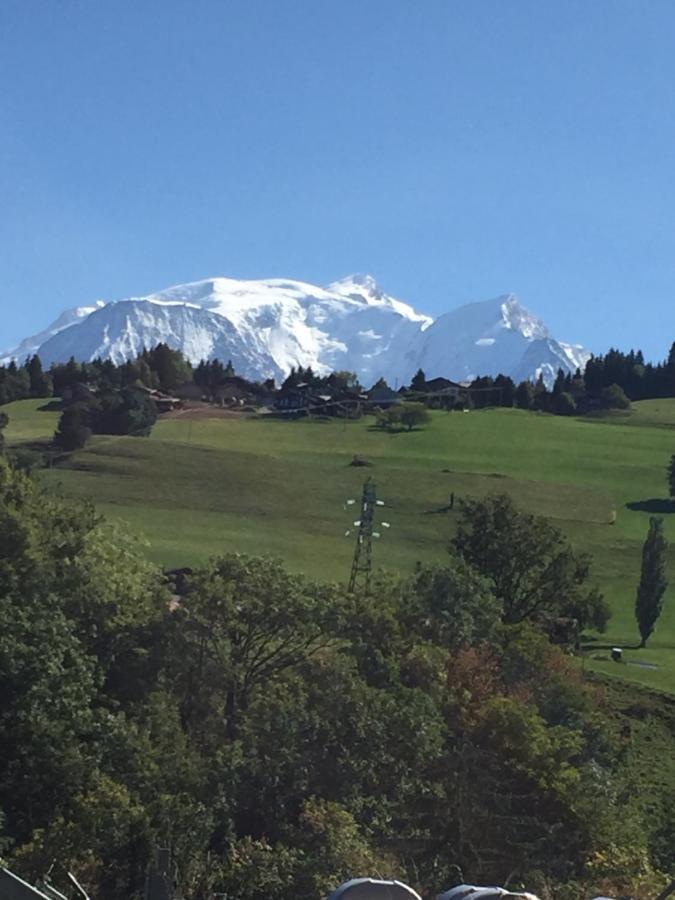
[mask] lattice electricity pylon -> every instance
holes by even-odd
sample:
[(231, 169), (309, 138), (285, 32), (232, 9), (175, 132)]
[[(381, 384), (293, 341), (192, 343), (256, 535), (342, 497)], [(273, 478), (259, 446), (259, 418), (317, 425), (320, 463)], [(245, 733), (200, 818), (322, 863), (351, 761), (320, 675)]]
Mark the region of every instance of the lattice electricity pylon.
[[(372, 539), (381, 537), (379, 533), (373, 530), (376, 506), (384, 506), (383, 501), (377, 499), (375, 482), (369, 477), (364, 484), (361, 502), (360, 518), (352, 524), (358, 528), (351, 572), (348, 588), (349, 593), (361, 592), (365, 595), (370, 594), (370, 584), (372, 568)], [(383, 527), (390, 528), (389, 523), (383, 522)], [(355, 501), (351, 500), (346, 503), (351, 506)], [(349, 530), (345, 534), (351, 534)]]

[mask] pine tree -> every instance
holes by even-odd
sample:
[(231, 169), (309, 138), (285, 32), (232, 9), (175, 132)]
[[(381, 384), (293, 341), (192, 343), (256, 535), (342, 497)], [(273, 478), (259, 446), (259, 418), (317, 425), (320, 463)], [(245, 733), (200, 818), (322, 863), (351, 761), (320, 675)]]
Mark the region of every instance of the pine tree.
[(213, 359), (210, 364), (208, 380), (209, 386), (213, 389), (222, 384), (228, 374), (222, 363), (217, 359)]
[(509, 408), (514, 406), (515, 398), (515, 385), (511, 377), (500, 374), (495, 379), (494, 384), (499, 390), (497, 397), (497, 401), (500, 406)]
[(534, 385), (534, 393), (532, 406), (534, 409), (546, 411), (548, 409), (549, 401), (549, 395), (541, 371)]
[(553, 387), (552, 392), (554, 397), (557, 397), (566, 390), (565, 373), (563, 369), (559, 368), (557, 372), (556, 378)]
[(666, 577), (666, 562), (667, 544), (663, 531), (663, 519), (651, 516), (648, 534), (643, 547), (641, 576), (636, 598), (635, 613), (641, 637), (640, 647), (645, 647), (648, 640), (662, 611), (663, 597), (668, 584)]
[(528, 410), (532, 408), (534, 397), (534, 385), (529, 381), (522, 381), (517, 387), (515, 395), (515, 401), (518, 408)]
[(672, 455), (670, 461), (667, 471), (668, 482), (669, 488), (669, 495), (671, 499), (675, 500), (675, 455)]
[(675, 341), (671, 346), (665, 368), (664, 383), (664, 392), (666, 396), (675, 396)]
[(201, 386), (207, 386), (209, 382), (210, 364), (202, 358), (194, 371), (193, 379), (195, 383)]
[(426, 389), (426, 376), (423, 370), (420, 368), (414, 375), (409, 388), (413, 391), (424, 392)]

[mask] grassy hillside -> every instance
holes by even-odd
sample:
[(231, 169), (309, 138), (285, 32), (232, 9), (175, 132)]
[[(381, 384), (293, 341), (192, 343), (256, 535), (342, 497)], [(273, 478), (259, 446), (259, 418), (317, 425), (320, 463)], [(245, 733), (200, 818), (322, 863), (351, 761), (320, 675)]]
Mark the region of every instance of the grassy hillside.
[(43, 399), (37, 400), (26, 400), (4, 405), (1, 410), (9, 416), (9, 423), (5, 432), (7, 440), (12, 444), (49, 440), (55, 431), (59, 417), (59, 411), (44, 409), (50, 402)]
[[(675, 550), (672, 555), (672, 583), (662, 619), (647, 651), (626, 651), (626, 658), (656, 664), (657, 670), (607, 662), (605, 644), (633, 644), (637, 637), (633, 614), (634, 594), (649, 514), (664, 514), (668, 538), (675, 543), (675, 519), (666, 500), (665, 465), (675, 449), (675, 400), (638, 403), (630, 414), (590, 420), (566, 419), (511, 410), (435, 413), (431, 425), (422, 431), (389, 435), (373, 430), (371, 418), (355, 423), (290, 422), (264, 419), (174, 419), (158, 422), (150, 439), (100, 437), (53, 469), (40, 473), (48, 484), (74, 496), (91, 496), (105, 513), (127, 520), (148, 542), (148, 555), (165, 565), (190, 565), (225, 550), (278, 554), (292, 567), (325, 578), (347, 579), (354, 538), (343, 536), (355, 515), (343, 502), (358, 495), (364, 477), (371, 474), (388, 506), (382, 516), (392, 523), (375, 550), (377, 564), (409, 571), (417, 560), (443, 559), (457, 512), (437, 513), (450, 496), (480, 496), (491, 491), (508, 491), (526, 509), (549, 517), (595, 559), (594, 578), (610, 600), (614, 612), (609, 630), (586, 664), (608, 675), (618, 675), (666, 690), (675, 690)], [(5, 407), (10, 416), (9, 441), (37, 441), (52, 434), (57, 414), (38, 410), (39, 402), (27, 401)], [(348, 466), (355, 453), (368, 458), (373, 467), (366, 469)]]

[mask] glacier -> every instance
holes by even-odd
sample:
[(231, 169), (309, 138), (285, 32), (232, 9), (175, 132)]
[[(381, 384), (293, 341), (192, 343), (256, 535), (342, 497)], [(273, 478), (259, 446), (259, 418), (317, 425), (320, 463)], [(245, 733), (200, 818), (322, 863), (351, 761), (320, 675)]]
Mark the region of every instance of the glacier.
[(231, 360), (237, 372), (250, 379), (284, 378), (293, 366), (310, 366), (320, 374), (342, 369), (356, 372), (364, 386), (384, 377), (392, 386), (407, 383), (419, 367), (431, 378), (440, 376), (467, 382), (478, 375), (508, 374), (517, 381), (542, 377), (550, 385), (558, 369), (573, 372), (591, 356), (583, 347), (555, 340), (542, 321), (523, 306), (514, 294), (466, 304), (435, 318), (416, 311), (412, 306), (385, 293), (370, 275), (352, 275), (323, 287), (287, 279), (242, 280), (217, 277), (174, 286), (151, 294), (67, 310), (46, 328), (0, 356), (2, 364), (38, 353), (45, 366), (71, 358), (89, 360), (99, 357), (121, 362), (162, 341), (183, 352), (194, 364), (203, 359)]

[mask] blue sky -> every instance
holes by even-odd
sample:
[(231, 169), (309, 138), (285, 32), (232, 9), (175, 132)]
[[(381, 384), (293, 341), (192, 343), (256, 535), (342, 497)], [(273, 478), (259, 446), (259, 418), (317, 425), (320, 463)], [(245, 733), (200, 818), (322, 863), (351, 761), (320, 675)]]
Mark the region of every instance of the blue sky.
[(208, 276), (291, 277), (323, 284), (352, 272), (372, 272), (384, 289), (430, 314), (513, 290), (560, 337), (603, 352), (609, 345), (642, 346), (649, 357), (662, 358), (675, 336), (675, 98), (675, 3), (658, 0), (559, 0), (211, 0), (3, 0), (0, 9), (0, 346), (7, 346), (50, 322), (62, 309), (101, 298), (114, 299)]

